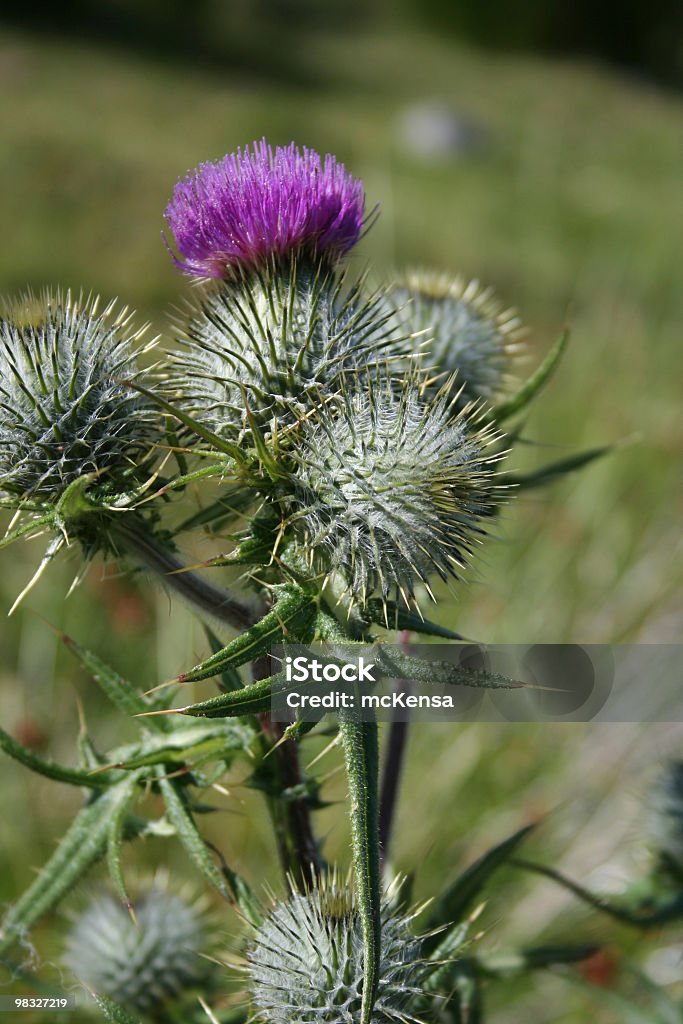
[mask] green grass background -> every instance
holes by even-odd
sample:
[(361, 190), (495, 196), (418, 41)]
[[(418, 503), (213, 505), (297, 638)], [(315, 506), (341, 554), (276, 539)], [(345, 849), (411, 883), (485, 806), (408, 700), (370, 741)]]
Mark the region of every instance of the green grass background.
[[(380, 28), (301, 34), (287, 43), (291, 69), (272, 74), (152, 59), (100, 45), (1, 30), (0, 191), (1, 200), (0, 293), (54, 284), (119, 296), (164, 334), (168, 309), (189, 291), (162, 244), (163, 210), (176, 178), (195, 165), (262, 136), (333, 151), (365, 182), (370, 202), (380, 201), (382, 216), (351, 261), (360, 271), (369, 263), (377, 283), (406, 264), (442, 267), (490, 282), (531, 328), (526, 369), (531, 369), (567, 322), (573, 337), (564, 365), (529, 416), (525, 433), (546, 447), (525, 447), (514, 459), (530, 467), (586, 446), (628, 440), (629, 444), (579, 475), (511, 502), (495, 539), (486, 546), (472, 582), (439, 605), (437, 618), (487, 642), (677, 642), (682, 608), (680, 469), (683, 293), (680, 287), (683, 143), (681, 98), (596, 64), (487, 54), (388, 23)], [(419, 895), (434, 895), (454, 871), (536, 814), (551, 811), (533, 851), (594, 885), (616, 890), (646, 862), (644, 827), (647, 783), (665, 755), (680, 753), (682, 729), (673, 725), (424, 725), (413, 732), (394, 855), (397, 868), (415, 873)], [(95, 565), (80, 590), (64, 598), (78, 559), (55, 566), (12, 620), (0, 620), (0, 712), (4, 728), (34, 731), (34, 741), (56, 758), (72, 759), (80, 707), (92, 733), (103, 747), (131, 731), (61, 651), (41, 615), (108, 658), (124, 674), (146, 686), (187, 666), (203, 650), (201, 634), (186, 612), (146, 582), (115, 577)], [(0, 899), (9, 901), (28, 884), (78, 804), (78, 795), (2, 760)], [(548, 885), (529, 885), (510, 873), (488, 898), (482, 941), (492, 950), (568, 936), (576, 941), (604, 936), (629, 949), (634, 937), (604, 926)], [(604, 1024), (621, 1019), (590, 991), (556, 976), (539, 976), (490, 991), (492, 1024), (574, 1024), (590, 1014)], [(207, 826), (234, 866), (256, 886), (275, 877), (275, 861), (259, 798), (240, 785), (245, 773), (234, 770), (233, 797)], [(407, 104), (437, 98), (481, 124), (486, 144), (459, 158), (424, 161), (403, 151), (396, 122)], [(41, 551), (36, 543), (0, 555), (0, 604), (8, 607)], [(192, 876), (181, 855), (152, 842), (127, 856), (134, 876), (166, 860), (179, 877)], [(330, 858), (348, 859), (348, 838), (339, 803), (317, 819)], [(41, 955), (54, 957), (63, 914), (35, 933)], [(681, 940), (657, 935), (637, 951), (642, 962), (656, 965), (651, 952)], [(324, 791), (334, 801), (344, 797), (338, 773)], [(238, 928), (229, 917), (225, 940)], [(322, 768), (339, 767), (332, 754)]]

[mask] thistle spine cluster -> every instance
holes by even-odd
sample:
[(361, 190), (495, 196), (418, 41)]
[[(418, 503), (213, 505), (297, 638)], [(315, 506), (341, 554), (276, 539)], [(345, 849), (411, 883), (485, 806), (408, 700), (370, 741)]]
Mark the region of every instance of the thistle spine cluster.
[(54, 501), (77, 479), (90, 474), (111, 491), (131, 488), (144, 475), (161, 432), (158, 407), (123, 383), (129, 378), (139, 378), (140, 343), (145, 329), (135, 329), (130, 312), (112, 302), (100, 309), (99, 298), (74, 298), (70, 292), (53, 292), (35, 296), (30, 292), (6, 304), (0, 322), (0, 490), (19, 500)]
[(144, 1014), (176, 999), (207, 976), (207, 962), (201, 955), (206, 946), (207, 936), (200, 911), (166, 889), (150, 889), (136, 904), (134, 914), (109, 895), (100, 895), (78, 916), (67, 938), (63, 960), (68, 969), (94, 993), (108, 997), (128, 1010)]
[(250, 417), (264, 433), (274, 434), (304, 417), (320, 390), (333, 394), (343, 389), (345, 376), (351, 377), (378, 360), (389, 346), (398, 352), (397, 325), (378, 297), (364, 296), (361, 286), (299, 256), (293, 256), (286, 265), (274, 264), (204, 290), (204, 294), (186, 310), (186, 314), (176, 327), (181, 350), (170, 357), (172, 369), (167, 382), (169, 393), (202, 423), (221, 436), (240, 441), (251, 434)]
[(422, 363), (438, 388), (449, 375), (456, 374), (461, 406), (470, 401), (482, 400), (491, 403), (501, 398), (510, 380), (513, 361), (520, 348), (525, 332), (515, 311), (504, 307), (495, 299), (492, 289), (482, 287), (478, 281), (427, 271), (410, 271), (387, 288), (386, 300), (396, 315), (400, 332), (414, 336), (419, 343), (419, 354)]
[(495, 464), (501, 456), (493, 449), (499, 435), (490, 427), (478, 425), (476, 409), (454, 414), (448, 395), (426, 396), (414, 374), (397, 386), (390, 376), (379, 375), (347, 387), (337, 401), (324, 405), (305, 422), (293, 460), (296, 465), (293, 494), (288, 504), (293, 529), (313, 567), (324, 574), (341, 573), (353, 599), (363, 606), (373, 593), (411, 605), (418, 585), (429, 588), (429, 579), (435, 575), (445, 581), (461, 574), (484, 530), (483, 524), (496, 498)]
[[(276, 902), (258, 930), (247, 954), (247, 969), (251, 996), (257, 1019), (269, 1024), (359, 1024), (364, 980), (364, 967), (361, 922), (348, 884), (333, 873), (306, 893), (293, 891), (288, 900)], [(421, 985), (429, 970), (421, 955), (421, 941), (412, 932), (413, 914), (401, 910), (391, 898), (385, 897), (382, 907), (381, 940), (382, 947), (377, 994), (370, 1024), (394, 1024), (398, 1021), (411, 1021), (409, 1006), (422, 991)]]

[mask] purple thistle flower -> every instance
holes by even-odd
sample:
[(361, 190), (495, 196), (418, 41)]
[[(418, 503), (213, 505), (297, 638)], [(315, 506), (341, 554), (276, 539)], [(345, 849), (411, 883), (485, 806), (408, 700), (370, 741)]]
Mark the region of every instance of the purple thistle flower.
[(263, 140), (213, 163), (206, 163), (177, 183), (164, 215), (175, 239), (179, 255), (172, 254), (175, 264), (188, 274), (203, 277), (229, 277), (232, 270), (256, 268), (295, 251), (325, 257), (332, 262), (338, 260), (357, 243), (365, 225), (365, 196), (362, 182), (348, 174), (344, 166), (328, 153), (323, 160), (317, 152), (292, 144), (274, 149)]

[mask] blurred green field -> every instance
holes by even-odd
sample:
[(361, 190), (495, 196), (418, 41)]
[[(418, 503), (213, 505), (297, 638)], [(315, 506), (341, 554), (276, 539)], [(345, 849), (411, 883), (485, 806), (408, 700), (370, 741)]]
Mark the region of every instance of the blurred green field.
[[(532, 466), (586, 446), (629, 441), (610, 457), (555, 486), (512, 501), (494, 540), (486, 546), (472, 583), (439, 607), (438, 619), (487, 642), (678, 642), (683, 608), (681, 544), (681, 414), (683, 291), (679, 282), (683, 228), (681, 98), (590, 63), (488, 55), (387, 25), (384, 29), (300, 35), (289, 56), (297, 75), (279, 77), (146, 59), (102, 46), (0, 32), (0, 190), (3, 212), (0, 294), (51, 283), (119, 296), (164, 334), (169, 310), (189, 289), (173, 269), (161, 238), (163, 210), (177, 177), (193, 166), (264, 135), (276, 143), (298, 142), (335, 153), (365, 181), (370, 202), (381, 204), (381, 216), (352, 262), (359, 271), (369, 263), (376, 282), (407, 264), (442, 267), (490, 282), (531, 328), (526, 369), (533, 367), (566, 323), (573, 338), (562, 368), (530, 414), (524, 434), (544, 447), (524, 446), (515, 456), (516, 465)], [(395, 853), (396, 868), (413, 872), (420, 895), (434, 894), (453, 871), (537, 813), (554, 810), (533, 849), (581, 879), (615, 889), (643, 862), (643, 792), (661, 757), (680, 752), (682, 728), (670, 726), (511, 725), (423, 726), (413, 733)], [(81, 588), (64, 600), (77, 563), (74, 557), (53, 568), (12, 620), (0, 620), (0, 696), (2, 726), (29, 736), (58, 760), (72, 759), (81, 703), (89, 727), (103, 748), (130, 727), (108, 712), (39, 616), (76, 636), (145, 687), (186, 667), (204, 647), (201, 632), (184, 611), (142, 580), (116, 577), (96, 565)], [(79, 798), (3, 760), (0, 901), (13, 899), (48, 854)], [(575, 940), (611, 933), (632, 946), (634, 938), (598, 923), (549, 886), (518, 886), (513, 877), (492, 895), (484, 920), (489, 948), (561, 935), (568, 921)], [(552, 976), (491, 993), (492, 1024), (575, 1024), (589, 1011), (600, 1024), (619, 1021), (587, 991)], [(233, 865), (258, 886), (277, 870), (258, 797), (244, 789), (235, 770), (234, 794), (208, 828)], [(483, 145), (457, 157), (427, 161), (404, 151), (396, 125), (405, 106), (435, 98), (481, 125)], [(36, 543), (0, 554), (0, 599), (8, 608), (41, 551)], [(347, 858), (347, 835), (341, 808), (335, 805), (317, 819), (330, 857)], [(150, 868), (170, 847), (148, 842), (141, 857)], [(41, 955), (53, 956), (54, 940), (46, 927), (36, 932)], [(344, 796), (338, 774), (324, 792), (337, 801)], [(192, 876), (179, 854), (172, 870)]]

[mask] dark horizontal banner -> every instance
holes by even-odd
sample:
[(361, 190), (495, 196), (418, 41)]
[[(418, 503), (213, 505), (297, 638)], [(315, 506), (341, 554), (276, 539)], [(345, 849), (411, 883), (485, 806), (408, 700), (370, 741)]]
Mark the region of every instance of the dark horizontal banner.
[(280, 683), (273, 687), (272, 716), (278, 722), (317, 721), (329, 713), (351, 715), (359, 720), (522, 722), (683, 722), (683, 645), (518, 644), (490, 645), (464, 643), (399, 645), (317, 643), (273, 648), (271, 658)]

